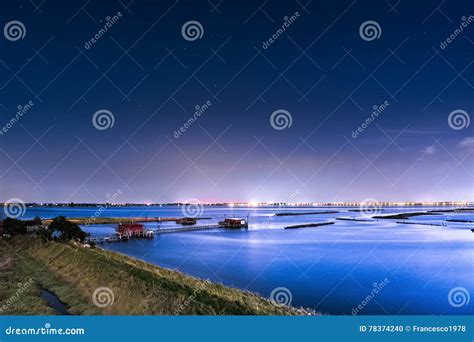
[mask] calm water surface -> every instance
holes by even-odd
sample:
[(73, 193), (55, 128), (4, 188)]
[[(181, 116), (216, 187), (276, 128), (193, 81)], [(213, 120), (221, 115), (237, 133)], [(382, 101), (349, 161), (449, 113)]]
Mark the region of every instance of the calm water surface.
[[(465, 294), (450, 299), (449, 294), (453, 288), (461, 287), (474, 297), (474, 234), (470, 231), (474, 224), (464, 223), (448, 223), (446, 227), (395, 223), (396, 220), (382, 220), (369, 222), (337, 221), (334, 225), (292, 230), (283, 230), (286, 225), (331, 221), (338, 217), (351, 217), (362, 218), (360, 213), (338, 208), (339, 213), (322, 215), (275, 217), (274, 212), (329, 210), (325, 208), (206, 208), (203, 215), (212, 219), (205, 224), (214, 223), (226, 216), (250, 217), (250, 229), (234, 230), (219, 229), (158, 235), (154, 238), (102, 245), (102, 247), (201, 278), (252, 291), (268, 297), (275, 288), (282, 287), (289, 289), (292, 306), (305, 306), (327, 314), (351, 314), (356, 307), (362, 305), (357, 314), (474, 314), (473, 299), (467, 304), (459, 306), (457, 300), (466, 298)], [(101, 216), (132, 217), (137, 216), (160, 217), (180, 217), (182, 213), (179, 207), (132, 207), (107, 209)], [(96, 208), (28, 208), (27, 216), (53, 217), (59, 215), (74, 217), (86, 217), (94, 215)], [(447, 218), (474, 220), (474, 213), (414, 217), (409, 221), (439, 224)], [(112, 234), (115, 228), (112, 224), (82, 227), (95, 236)], [(385, 208), (380, 214), (425, 210), (431, 208)], [(366, 300), (381, 283), (386, 284), (370, 300)], [(159, 227), (174, 226), (174, 223), (163, 223)], [(147, 227), (156, 228), (158, 223), (148, 223)]]

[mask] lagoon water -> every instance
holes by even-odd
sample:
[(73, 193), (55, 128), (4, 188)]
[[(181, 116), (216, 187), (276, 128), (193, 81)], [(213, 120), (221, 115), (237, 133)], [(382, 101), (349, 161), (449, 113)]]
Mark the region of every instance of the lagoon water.
[[(400, 224), (393, 220), (377, 220), (362, 222), (336, 220), (334, 225), (290, 230), (282, 229), (288, 225), (333, 221), (338, 217), (364, 218), (357, 212), (349, 212), (347, 208), (335, 208), (340, 213), (302, 216), (273, 216), (277, 212), (332, 210), (327, 208), (250, 208), (204, 207), (203, 217), (212, 217), (209, 221), (200, 221), (205, 224), (215, 223), (225, 216), (249, 217), (249, 229), (228, 230), (219, 229), (162, 234), (152, 238), (100, 245), (105, 248), (132, 256), (160, 266), (180, 271), (193, 276), (258, 293), (268, 298), (275, 288), (284, 288), (286, 298), (295, 306), (307, 307), (326, 314), (379, 314), (383, 315), (422, 314), (474, 314), (474, 308), (474, 270), (474, 233), (470, 231), (474, 224), (448, 222), (446, 226)], [(180, 207), (121, 207), (108, 209), (102, 213), (102, 217), (181, 217)], [(28, 208), (26, 216), (39, 215), (43, 218), (61, 215), (72, 217), (89, 217), (94, 215), (96, 208)], [(412, 222), (440, 223), (447, 218), (474, 220), (473, 212), (409, 218)], [(95, 236), (113, 234), (115, 225), (96, 225), (83, 228)], [(383, 208), (380, 214), (434, 209), (433, 208)], [(173, 222), (145, 224), (151, 228), (176, 226)]]

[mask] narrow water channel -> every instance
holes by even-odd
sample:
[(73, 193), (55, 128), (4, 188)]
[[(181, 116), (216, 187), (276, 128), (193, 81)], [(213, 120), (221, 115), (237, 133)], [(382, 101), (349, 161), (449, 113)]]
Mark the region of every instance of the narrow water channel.
[(43, 288), (41, 291), (40, 297), (47, 302), (48, 306), (54, 309), (58, 315), (70, 315), (65, 304), (53, 293)]

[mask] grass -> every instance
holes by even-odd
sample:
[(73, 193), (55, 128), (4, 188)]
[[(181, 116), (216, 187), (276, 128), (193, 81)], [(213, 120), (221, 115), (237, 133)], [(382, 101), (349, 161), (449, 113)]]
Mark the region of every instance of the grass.
[[(2, 260), (11, 259), (11, 263), (0, 270), (0, 308), (10, 298), (16, 294), (17, 288), (15, 284), (33, 279), (33, 283), (10, 305), (1, 313), (6, 314), (55, 314), (39, 296), (42, 287), (56, 294), (61, 301), (67, 305), (71, 314), (146, 315), (297, 315), (309, 314), (306, 310), (289, 307), (277, 307), (268, 300), (250, 292), (246, 292), (190, 277), (179, 272), (164, 269), (124, 255), (100, 249), (91, 249), (71, 244), (62, 244), (55, 242), (43, 242), (36, 238), (13, 238), (7, 243), (0, 241), (0, 266)], [(100, 287), (107, 287), (112, 291), (114, 298), (113, 304), (102, 308), (96, 306), (92, 299), (94, 291)]]

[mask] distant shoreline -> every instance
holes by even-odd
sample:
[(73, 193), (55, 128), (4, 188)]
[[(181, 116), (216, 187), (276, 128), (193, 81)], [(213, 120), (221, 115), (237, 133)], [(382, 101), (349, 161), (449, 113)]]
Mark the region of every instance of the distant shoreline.
[[(151, 204), (143, 203), (109, 203), (105, 202), (101, 203), (48, 203), (26, 202), (23, 204), (28, 207), (37, 207), (41, 208), (58, 207), (66, 207), (70, 208), (79, 207), (94, 207), (107, 205), (109, 207), (173, 207), (191, 205), (196, 205), (214, 207), (314, 207), (312, 208), (325, 207), (351, 208), (355, 207), (368, 206), (392, 207), (396, 208), (401, 207), (448, 207), (452, 206), (463, 207), (474, 207), (474, 202), (454, 201), (442, 201), (438, 202), (359, 202), (342, 202), (312, 203), (292, 203), (278, 202), (246, 203), (245, 202), (239, 203), (226, 202), (218, 203), (188, 203), (184, 202), (168, 203), (155, 203)], [(0, 202), (1, 207), (5, 205), (5, 203)]]
[[(72, 222), (76, 224), (83, 225), (111, 224), (115, 224), (131, 222), (141, 223), (152, 222), (171, 222), (176, 221), (183, 218), (181, 217), (160, 217), (156, 218), (140, 217), (98, 217), (91, 221), (90, 217), (68, 217), (67, 219)], [(53, 219), (43, 219), (43, 224), (49, 224)], [(211, 218), (205, 217), (199, 217), (195, 220), (208, 220)]]

